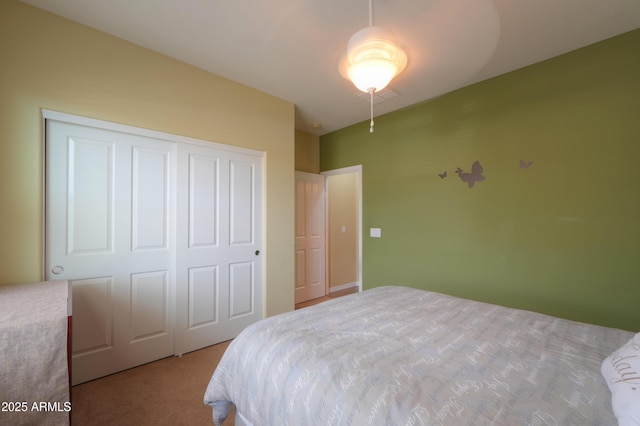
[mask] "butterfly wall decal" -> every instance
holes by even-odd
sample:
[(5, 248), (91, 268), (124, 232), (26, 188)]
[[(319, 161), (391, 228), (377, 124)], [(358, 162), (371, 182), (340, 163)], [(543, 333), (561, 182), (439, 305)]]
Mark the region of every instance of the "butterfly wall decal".
[(526, 162), (524, 160), (520, 160), (520, 164), (519, 167), (525, 169), (529, 169), (529, 168), (533, 163), (532, 161)]
[(461, 168), (457, 168), (456, 172), (462, 181), (467, 183), (469, 188), (472, 188), (476, 182), (480, 182), (486, 180), (485, 176), (482, 175), (483, 171), (483, 167), (480, 165), (479, 161), (475, 161), (472, 165), (471, 173), (464, 172)]
[(447, 177), (447, 173), (445, 170), (442, 174), (438, 174), (438, 176), (442, 179), (446, 178)]

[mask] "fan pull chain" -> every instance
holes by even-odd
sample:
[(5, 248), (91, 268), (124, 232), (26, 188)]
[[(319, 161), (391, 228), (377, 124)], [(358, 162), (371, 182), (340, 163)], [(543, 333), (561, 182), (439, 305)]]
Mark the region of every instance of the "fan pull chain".
[(373, 113), (374, 115), (373, 106), (373, 100), (375, 89), (376, 88), (371, 88), (369, 89), (370, 97), (370, 115), (371, 119), (370, 124), (370, 133), (374, 133), (374, 126)]
[[(373, 117), (374, 115), (373, 100), (375, 89), (376, 91), (375, 87), (371, 87), (370, 89), (369, 87), (370, 99), (370, 134), (374, 133), (374, 121)], [(369, 0), (369, 27), (373, 27), (373, 0)]]

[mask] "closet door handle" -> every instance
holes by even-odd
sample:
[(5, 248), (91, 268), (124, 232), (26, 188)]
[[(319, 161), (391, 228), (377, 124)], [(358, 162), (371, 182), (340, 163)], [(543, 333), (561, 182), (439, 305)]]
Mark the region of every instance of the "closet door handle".
[(55, 266), (54, 266), (51, 271), (53, 274), (58, 275), (64, 272), (64, 267), (59, 265)]
[(256, 250), (255, 253), (256, 257), (257, 256), (260, 254), (260, 250)]

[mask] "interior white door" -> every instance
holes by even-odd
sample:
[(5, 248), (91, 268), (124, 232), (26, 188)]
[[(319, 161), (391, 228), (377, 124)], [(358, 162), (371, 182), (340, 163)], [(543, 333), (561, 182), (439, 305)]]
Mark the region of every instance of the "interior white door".
[(179, 189), (178, 202), (176, 347), (176, 353), (180, 354), (233, 338), (248, 325), (262, 318), (262, 180), (262, 158), (255, 155), (211, 149), (207, 147), (184, 144), (178, 148)]
[(295, 185), (295, 303), (300, 303), (326, 295), (325, 248), (325, 176), (302, 172), (296, 172)]
[(63, 279), (71, 281), (73, 292), (73, 384), (80, 383), (173, 354), (174, 337), (172, 295), (174, 279), (174, 234), (173, 225), (175, 144), (133, 135), (55, 121), (47, 120), (46, 179), (46, 279)]

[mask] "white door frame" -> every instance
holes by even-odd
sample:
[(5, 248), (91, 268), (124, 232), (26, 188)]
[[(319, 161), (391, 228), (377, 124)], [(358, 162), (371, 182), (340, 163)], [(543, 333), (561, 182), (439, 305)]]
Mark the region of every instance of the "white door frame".
[[(332, 170), (324, 171), (319, 174), (327, 176), (325, 177), (344, 174), (357, 173), (358, 177), (358, 226), (359, 230), (358, 253), (358, 263), (357, 267), (358, 275), (358, 287), (359, 291), (362, 291), (362, 255), (363, 257), (362, 248), (363, 234), (362, 219), (363, 215), (362, 206), (362, 165), (356, 165)], [(329, 266), (328, 262), (329, 256), (329, 244), (325, 244), (327, 252), (325, 256), (326, 279), (327, 293), (329, 290), (329, 274), (328, 270)], [(328, 178), (325, 182), (325, 195), (328, 200), (329, 196)], [(329, 202), (325, 204), (327, 211), (325, 216), (327, 221), (329, 217)], [(325, 228), (328, 229), (328, 222)]]
[[(44, 109), (42, 111), (43, 122), (48, 119), (92, 127), (119, 132), (132, 134), (145, 137), (183, 143), (193, 144), (231, 152), (242, 153), (257, 156), (264, 158), (264, 152), (247, 148), (233, 146), (205, 140), (158, 131), (127, 125), (75, 115)], [(46, 135), (43, 134), (43, 143), (46, 143)]]

